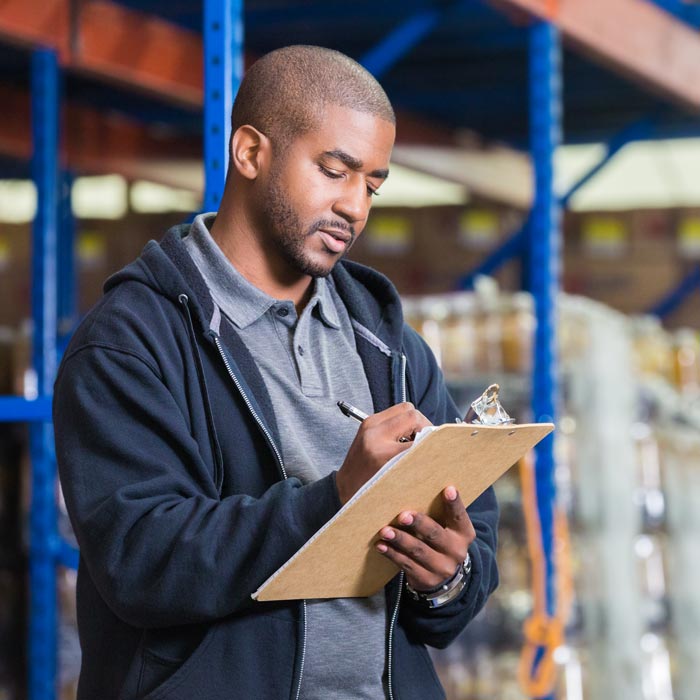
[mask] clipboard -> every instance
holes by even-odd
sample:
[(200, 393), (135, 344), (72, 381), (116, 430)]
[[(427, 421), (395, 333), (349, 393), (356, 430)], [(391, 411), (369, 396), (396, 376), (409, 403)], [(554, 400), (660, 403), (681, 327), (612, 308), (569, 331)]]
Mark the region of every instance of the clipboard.
[(409, 509), (427, 513), (438, 520), (443, 512), (441, 493), (449, 485), (456, 486), (465, 505), (470, 504), (536, 444), (555, 429), (552, 423), (489, 426), (461, 423), (426, 428), (427, 434), (418, 436), (415, 444), (397, 460), (392, 460), (380, 470), (294, 555), (262, 584), (252, 596), (257, 601), (271, 601), (316, 598), (364, 597), (376, 594), (398, 571), (396, 565), (375, 550), (379, 530), (394, 520), (401, 511)]

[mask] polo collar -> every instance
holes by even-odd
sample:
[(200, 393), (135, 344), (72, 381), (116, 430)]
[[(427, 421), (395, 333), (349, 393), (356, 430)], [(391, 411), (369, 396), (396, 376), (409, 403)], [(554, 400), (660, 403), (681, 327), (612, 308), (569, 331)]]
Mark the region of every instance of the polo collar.
[[(214, 212), (196, 216), (189, 231), (190, 243), (189, 250), (201, 272), (203, 266), (207, 267), (210, 274), (205, 275), (209, 284), (211, 296), (219, 308), (238, 328), (243, 329), (255, 322), (272, 308), (291, 305), (289, 300), (278, 300), (268, 295), (246, 279), (226, 257), (210, 234), (210, 229), (216, 215)], [(334, 329), (340, 329), (340, 322), (334, 298), (334, 285), (332, 279), (328, 278), (314, 278), (312, 296), (308, 304), (310, 312), (317, 308), (318, 316), (324, 324)]]

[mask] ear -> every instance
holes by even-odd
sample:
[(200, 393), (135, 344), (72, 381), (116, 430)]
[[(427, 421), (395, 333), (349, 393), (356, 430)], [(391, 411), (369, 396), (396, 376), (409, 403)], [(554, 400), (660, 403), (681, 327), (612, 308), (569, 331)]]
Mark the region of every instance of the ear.
[(245, 178), (251, 180), (256, 179), (267, 160), (270, 149), (270, 140), (261, 132), (249, 125), (243, 125), (236, 130), (231, 139), (231, 165)]

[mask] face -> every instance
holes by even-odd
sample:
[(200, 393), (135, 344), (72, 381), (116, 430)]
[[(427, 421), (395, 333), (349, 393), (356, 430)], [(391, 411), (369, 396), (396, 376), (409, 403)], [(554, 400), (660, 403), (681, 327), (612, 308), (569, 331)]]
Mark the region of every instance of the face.
[(328, 275), (341, 257), (347, 252), (364, 228), (373, 198), (388, 175), (389, 160), (396, 130), (392, 124), (375, 116), (332, 105), (324, 111), (324, 121), (318, 128), (297, 138), (284, 152), (271, 160), (264, 198), (261, 202), (263, 234), (268, 252), (278, 257), (284, 266), (294, 275), (321, 277)]

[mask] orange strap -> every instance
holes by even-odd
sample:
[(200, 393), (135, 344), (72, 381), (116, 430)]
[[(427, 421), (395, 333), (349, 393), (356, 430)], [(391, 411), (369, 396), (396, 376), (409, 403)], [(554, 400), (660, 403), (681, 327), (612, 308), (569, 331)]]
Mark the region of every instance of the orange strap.
[[(533, 613), (524, 623), (525, 642), (521, 655), (518, 670), (518, 680), (521, 687), (528, 696), (535, 698), (552, 694), (556, 680), (556, 666), (554, 662), (554, 652), (564, 641), (564, 628), (570, 612), (573, 588), (570, 576), (568, 527), (565, 514), (558, 508), (555, 513), (555, 529), (557, 576), (557, 614), (553, 617), (546, 614), (545, 579), (545, 565), (532, 460), (527, 456), (520, 461), (519, 466), (528, 548), (532, 569)], [(535, 659), (539, 649), (544, 651), (535, 669)]]
[[(555, 650), (564, 642), (563, 625), (561, 620), (547, 616), (533, 614), (524, 624), (525, 643), (520, 658), (518, 669), (518, 681), (522, 689), (529, 697), (536, 698), (550, 695), (554, 688), (556, 680), (556, 667), (553, 656)], [(535, 669), (535, 658), (539, 648), (545, 649)]]
[(559, 0), (544, 0), (544, 11), (546, 16), (549, 21), (553, 21), (557, 17), (559, 9)]

